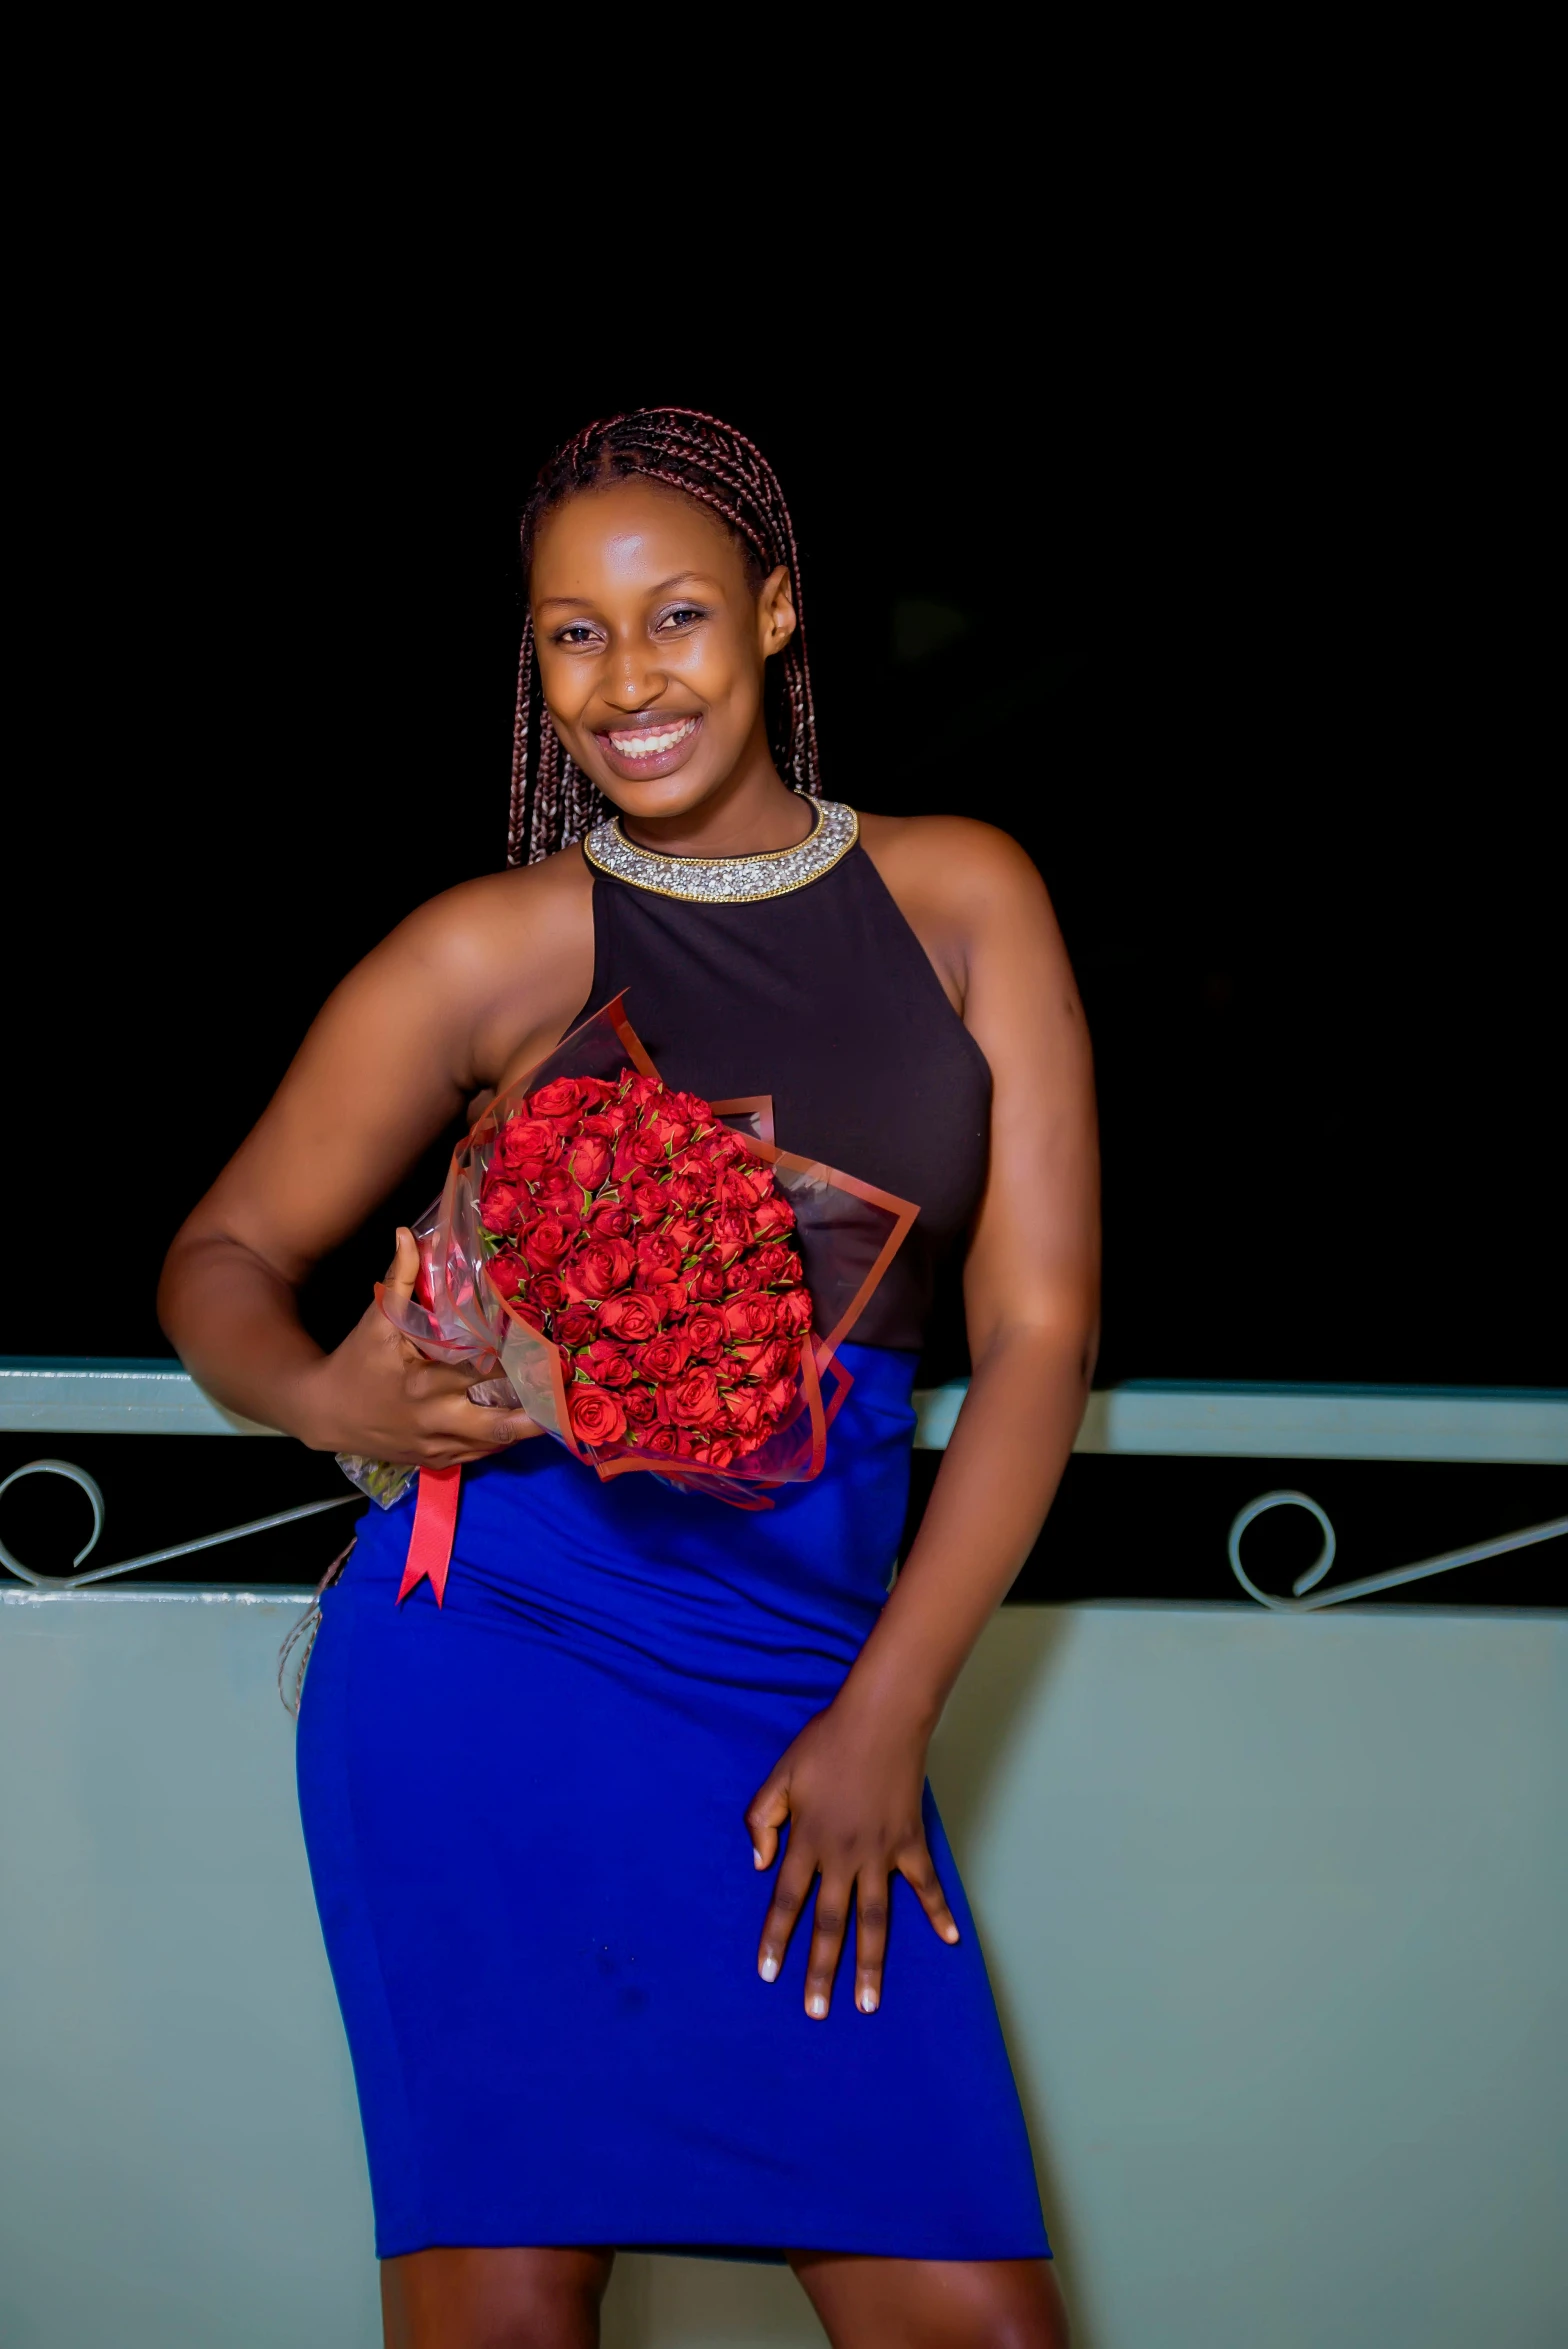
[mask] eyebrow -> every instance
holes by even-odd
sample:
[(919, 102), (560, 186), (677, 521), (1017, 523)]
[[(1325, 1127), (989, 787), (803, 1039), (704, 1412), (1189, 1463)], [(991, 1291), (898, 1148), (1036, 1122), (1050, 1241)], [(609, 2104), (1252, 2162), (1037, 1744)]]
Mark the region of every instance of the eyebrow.
[[(673, 575), (659, 583), (649, 592), (655, 597), (687, 581), (701, 581), (716, 589), (720, 584), (713, 576), (692, 570)], [(556, 604), (578, 604), (590, 600), (584, 597), (559, 596), (541, 599), (540, 608)]]

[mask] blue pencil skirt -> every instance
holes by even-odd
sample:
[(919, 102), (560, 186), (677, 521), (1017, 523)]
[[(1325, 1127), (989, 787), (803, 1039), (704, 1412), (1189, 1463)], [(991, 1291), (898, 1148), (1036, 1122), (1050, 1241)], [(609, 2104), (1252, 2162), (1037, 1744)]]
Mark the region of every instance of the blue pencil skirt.
[(804, 2014), (805, 1921), (776, 1984), (761, 1981), (755, 1958), (770, 1882), (755, 1871), (743, 1812), (799, 1728), (833, 1699), (883, 1604), (908, 1496), (913, 1355), (846, 1346), (855, 1383), (832, 1431), (824, 1474), (751, 1514), (635, 1474), (604, 1485), (548, 1437), (466, 1472), (444, 1608), (425, 1583), (397, 1606), (413, 1504), (367, 1515), (343, 1578), (328, 1592), (301, 1705), (297, 1779), (316, 1897), (354, 2061), (382, 2258), (434, 2246), (611, 2245), (778, 2257), (787, 2248), (946, 2259), (1028, 2258), (1048, 2253), (1026, 2130), (973, 1923), (929, 1790), (926, 1832), (963, 1938), (942, 1944), (904, 1880), (895, 1879), (882, 2006), (869, 2018), (853, 2006), (850, 1950), (826, 2021)]

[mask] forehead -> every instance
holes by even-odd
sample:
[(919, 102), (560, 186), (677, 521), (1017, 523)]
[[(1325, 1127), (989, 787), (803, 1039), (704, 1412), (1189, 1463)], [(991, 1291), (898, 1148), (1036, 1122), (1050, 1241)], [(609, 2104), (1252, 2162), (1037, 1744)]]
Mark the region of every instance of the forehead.
[(536, 602), (608, 591), (646, 589), (681, 574), (698, 571), (722, 586), (745, 590), (745, 565), (730, 529), (693, 499), (661, 485), (634, 478), (578, 492), (544, 517), (535, 539), (530, 587)]

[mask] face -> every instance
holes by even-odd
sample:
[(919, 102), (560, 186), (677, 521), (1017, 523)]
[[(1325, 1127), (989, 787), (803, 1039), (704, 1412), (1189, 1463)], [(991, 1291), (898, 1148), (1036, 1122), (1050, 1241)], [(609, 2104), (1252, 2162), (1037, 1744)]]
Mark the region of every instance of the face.
[(627, 815), (652, 819), (683, 816), (743, 778), (774, 776), (762, 712), (765, 662), (785, 645), (796, 628), (787, 572), (776, 569), (757, 591), (731, 533), (691, 499), (634, 479), (575, 495), (546, 518), (536, 541), (529, 589), (544, 700), (563, 745), (583, 772)]

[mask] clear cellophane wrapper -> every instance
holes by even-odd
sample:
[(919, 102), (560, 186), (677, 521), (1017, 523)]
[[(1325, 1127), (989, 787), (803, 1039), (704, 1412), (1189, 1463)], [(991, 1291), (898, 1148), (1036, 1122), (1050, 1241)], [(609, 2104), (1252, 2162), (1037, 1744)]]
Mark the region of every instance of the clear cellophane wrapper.
[[(480, 1216), (482, 1184), (506, 1122), (544, 1085), (563, 1077), (617, 1081), (626, 1067), (657, 1081), (658, 1072), (626, 1018), (621, 995), (576, 1028), (547, 1058), (491, 1101), (454, 1153), (443, 1192), (413, 1226), (422, 1266), (416, 1294), (406, 1305), (377, 1289), (382, 1308), (425, 1357), (474, 1370), (468, 1396), (477, 1404), (520, 1408), (603, 1480), (636, 1470), (746, 1508), (768, 1508), (768, 1488), (812, 1480), (824, 1465), (828, 1428), (852, 1381), (837, 1356), (918, 1214), (916, 1205), (779, 1145), (774, 1138), (771, 1098), (763, 1095), (709, 1105), (754, 1157), (766, 1164), (795, 1215), (794, 1235), (814, 1313), (795, 1376), (795, 1394), (768, 1442), (721, 1469), (644, 1448), (630, 1425), (622, 1441), (591, 1448), (575, 1435), (566, 1403), (571, 1356), (512, 1309), (484, 1269), (493, 1247)], [(341, 1453), (337, 1462), (354, 1483), (384, 1509), (395, 1505), (419, 1471)]]

